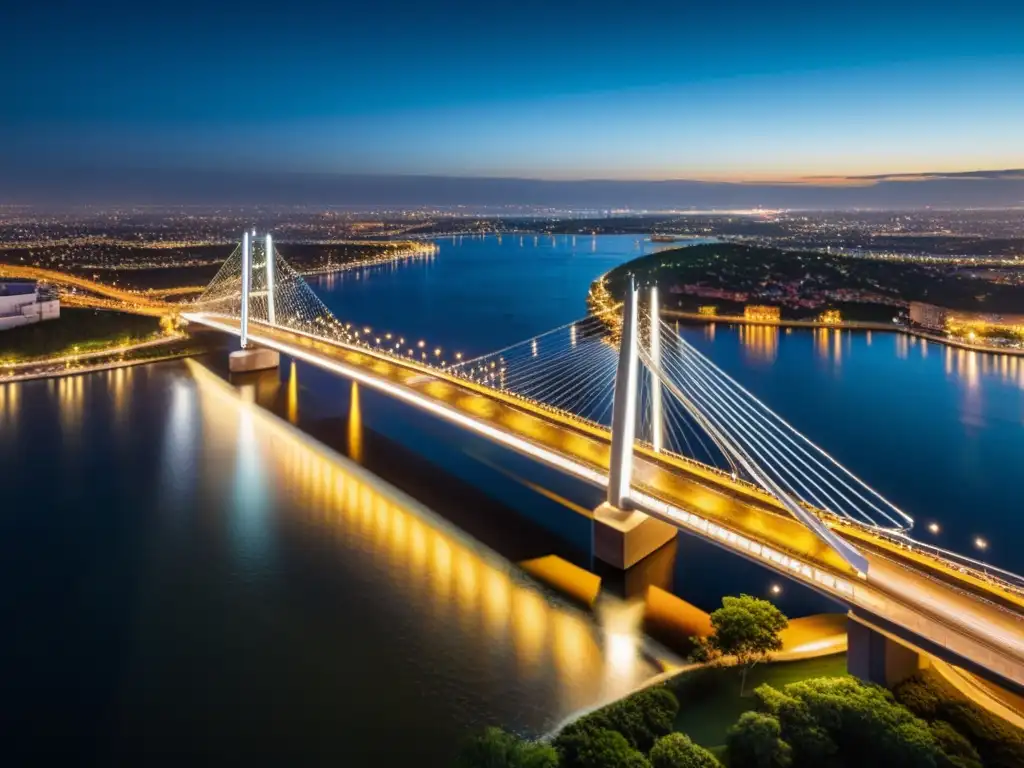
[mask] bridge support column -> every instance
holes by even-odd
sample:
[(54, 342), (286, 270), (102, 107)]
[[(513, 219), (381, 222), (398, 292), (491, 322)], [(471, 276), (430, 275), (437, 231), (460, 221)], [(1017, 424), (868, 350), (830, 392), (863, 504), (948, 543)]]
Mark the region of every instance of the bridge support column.
[(265, 240), (266, 280), (268, 322), (272, 325), (276, 325), (275, 298), (275, 261), (271, 234), (267, 233)]
[(678, 531), (675, 526), (637, 511), (624, 510), (605, 502), (595, 510), (593, 521), (593, 553), (598, 560), (619, 569), (628, 569), (668, 543), (675, 540)]
[(639, 361), (638, 350), (638, 309), (637, 292), (631, 276), (624, 300), (622, 331), (615, 385), (612, 422), (612, 436), (607, 501), (595, 510), (593, 525), (594, 554), (599, 560), (618, 568), (627, 569), (676, 537), (676, 527), (636, 511), (627, 510), (631, 486), (636, 425), (637, 383)]
[[(652, 445), (655, 452), (663, 451), (664, 433), (662, 406), (662, 383), (655, 372), (650, 371), (651, 385), (651, 411)], [(661, 365), (660, 312), (658, 289), (656, 285), (651, 288), (649, 305), (650, 319), (649, 339), (650, 358), (659, 369)]]
[(851, 612), (847, 621), (848, 648), (847, 653), (847, 669), (850, 674), (866, 682), (876, 683), (885, 687), (892, 687), (914, 674), (920, 669), (927, 665), (927, 659), (917, 651), (899, 642), (883, 631), (858, 619)]
[(242, 250), (241, 285), (240, 334), (240, 342), (243, 350), (247, 347), (248, 339), (248, 322), (251, 276), (251, 248), (248, 230), (243, 235)]
[(630, 492), (636, 424), (637, 380), (638, 356), (637, 352), (638, 336), (638, 321), (637, 292), (631, 275), (625, 296), (619, 355), (614, 391), (608, 495), (607, 502), (613, 507), (623, 509)]
[(266, 348), (253, 347), (232, 352), (229, 357), (229, 373), (244, 373), (278, 368), (280, 363), (280, 354), (275, 350)]

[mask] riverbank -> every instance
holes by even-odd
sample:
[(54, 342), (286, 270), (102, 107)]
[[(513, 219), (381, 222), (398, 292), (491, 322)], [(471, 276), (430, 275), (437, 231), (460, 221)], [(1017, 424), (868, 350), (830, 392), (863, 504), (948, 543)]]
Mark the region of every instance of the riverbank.
[(188, 344), (195, 339), (187, 334), (175, 334), (171, 336), (152, 339), (129, 345), (122, 345), (92, 352), (10, 364), (0, 367), (0, 384), (12, 383), (51, 378), (58, 378), (159, 362), (191, 356), (208, 351), (208, 347), (193, 343)]
[(766, 321), (752, 320), (740, 315), (704, 315), (697, 313), (671, 309), (662, 309), (660, 314), (664, 318), (682, 320), (695, 323), (712, 324), (718, 323), (789, 328), (827, 329), (861, 331), (875, 331), (901, 334), (969, 351), (1016, 356), (1024, 356), (1024, 347), (1018, 348), (995, 347), (955, 338), (941, 336), (921, 330), (893, 323), (858, 321), (843, 321), (832, 323), (827, 323), (816, 320), (792, 320)]

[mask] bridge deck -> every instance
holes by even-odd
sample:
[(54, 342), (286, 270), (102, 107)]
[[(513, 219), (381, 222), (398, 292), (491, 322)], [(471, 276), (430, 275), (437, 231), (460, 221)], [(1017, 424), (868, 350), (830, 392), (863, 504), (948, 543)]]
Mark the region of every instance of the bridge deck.
[[(635, 461), (633, 502), (643, 509), (731, 550), (773, 568), (860, 609), (895, 623), (1004, 679), (1024, 687), (1024, 612), (1019, 595), (945, 565), (934, 559), (847, 525), (834, 528), (860, 546), (870, 563), (867, 579), (857, 578), (841, 558), (804, 526), (786, 514), (771, 498), (727, 477), (677, 459), (639, 450)], [(606, 485), (611, 435), (591, 425), (416, 364), (283, 329), (250, 324), (250, 339), (351, 377), (425, 408), (597, 485)], [(222, 316), (190, 315), (186, 318), (237, 335), (239, 320)]]

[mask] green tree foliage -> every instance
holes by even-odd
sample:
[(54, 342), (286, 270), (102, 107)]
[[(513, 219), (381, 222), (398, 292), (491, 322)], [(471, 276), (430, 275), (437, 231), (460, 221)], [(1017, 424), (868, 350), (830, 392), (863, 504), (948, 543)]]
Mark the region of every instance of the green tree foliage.
[(622, 734), (605, 728), (593, 728), (579, 744), (572, 763), (562, 763), (580, 768), (650, 768), (650, 764), (644, 755), (632, 747)]
[(977, 751), (971, 743), (948, 723), (940, 720), (936, 720), (929, 723), (929, 727), (935, 740), (939, 745), (946, 758), (946, 764), (951, 768), (984, 768), (981, 759)]
[(895, 698), (912, 713), (926, 720), (946, 722), (973, 746), (986, 768), (1015, 768), (1024, 765), (1024, 733), (1004, 721), (965, 699), (933, 674), (921, 673), (898, 685), (894, 690)]
[(789, 684), (781, 692), (762, 685), (755, 692), (761, 710), (776, 717), (781, 727), (781, 738), (792, 746), (793, 766), (820, 768), (834, 766), (891, 765), (903, 768), (978, 768), (964, 744), (942, 729), (937, 732), (896, 701), (890, 692), (878, 686), (862, 683), (851, 677), (812, 679)]
[(792, 747), (781, 738), (781, 725), (775, 716), (758, 712), (747, 712), (742, 715), (737, 723), (728, 730), (727, 737), (728, 756), (730, 764), (747, 768), (789, 768), (792, 763)]
[(482, 733), (468, 741), (456, 761), (456, 768), (557, 768), (559, 763), (557, 751), (551, 745), (527, 741), (497, 728), (488, 728)]
[(658, 740), (650, 751), (649, 758), (652, 768), (720, 768), (721, 764), (709, 751), (696, 744), (687, 736), (681, 733), (671, 733)]
[(605, 729), (620, 733), (631, 747), (643, 753), (649, 752), (658, 738), (672, 732), (675, 719), (679, 709), (678, 701), (672, 692), (662, 687), (655, 687), (646, 689), (584, 717), (566, 727), (556, 739), (555, 744), (567, 765), (571, 765), (582, 744), (593, 737), (594, 730)]
[(695, 663), (707, 664), (715, 661), (718, 655), (707, 637), (692, 636), (689, 638), (690, 646), (690, 652), (688, 656), (689, 661)]
[(772, 652), (780, 650), (782, 645), (779, 633), (789, 625), (785, 615), (770, 602), (744, 594), (737, 597), (723, 597), (723, 606), (709, 615), (714, 632), (707, 642), (715, 652), (734, 657), (741, 668), (741, 695), (744, 690), (747, 673), (759, 661), (767, 660)]
[(641, 755), (647, 753), (659, 738), (672, 732), (675, 719), (679, 709), (678, 700), (672, 692), (663, 687), (655, 687), (646, 689), (584, 717), (565, 727), (553, 742), (561, 758), (561, 764), (567, 768), (586, 768), (585, 755), (592, 753), (592, 743), (595, 739), (606, 740), (605, 736), (599, 735), (599, 731), (611, 731), (621, 736), (629, 747)]

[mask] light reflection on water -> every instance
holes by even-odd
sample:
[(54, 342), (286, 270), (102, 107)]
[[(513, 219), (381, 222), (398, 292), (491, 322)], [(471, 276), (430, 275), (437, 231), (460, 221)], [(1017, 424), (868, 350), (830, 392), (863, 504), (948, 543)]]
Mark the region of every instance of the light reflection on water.
[[(440, 518), (265, 412), (195, 363), (171, 363), (45, 382), (0, 386), (0, 477), (10, 503), (0, 517), (0, 595), (20, 632), (6, 638), (0, 669), (9, 693), (23, 703), (17, 715), (27, 745), (39, 749), (34, 734), (62, 721), (66, 738), (48, 741), (47, 749), (101, 764), (180, 764), (180, 757), (226, 754), (247, 762), (445, 765), (468, 730), (492, 723), (539, 735), (577, 711), (621, 695), (656, 671), (638, 653), (638, 629), (572, 607), (539, 587), (517, 569)], [(34, 440), (25, 442), (9, 425), (30, 419)], [(340, 425), (340, 441), (358, 434), (357, 419)], [(288, 385), (279, 400), (287, 413)]]
[[(514, 700), (536, 711), (526, 722), (508, 724), (544, 729), (574, 711), (624, 694), (654, 671), (639, 654), (639, 619), (628, 621), (613, 606), (602, 610), (600, 626), (592, 618), (551, 598), (527, 581), (513, 565), (491, 554), (432, 513), (253, 407), (247, 406), (195, 364), (190, 364), (197, 383), (202, 421), (215, 443), (237, 435), (234, 515), (240, 516), (231, 534), (249, 570), (256, 569), (274, 537), (267, 517), (282, 514), (282, 500), (290, 500), (285, 514), (337, 543), (340, 556), (361, 568), (377, 589), (396, 594), (420, 632), (452, 645), (444, 655), (457, 648), (457, 670), (444, 670), (460, 679), (478, 676), (502, 679), (500, 698)], [(350, 440), (359, 423), (349, 420)], [(476, 691), (490, 698), (496, 691)]]

